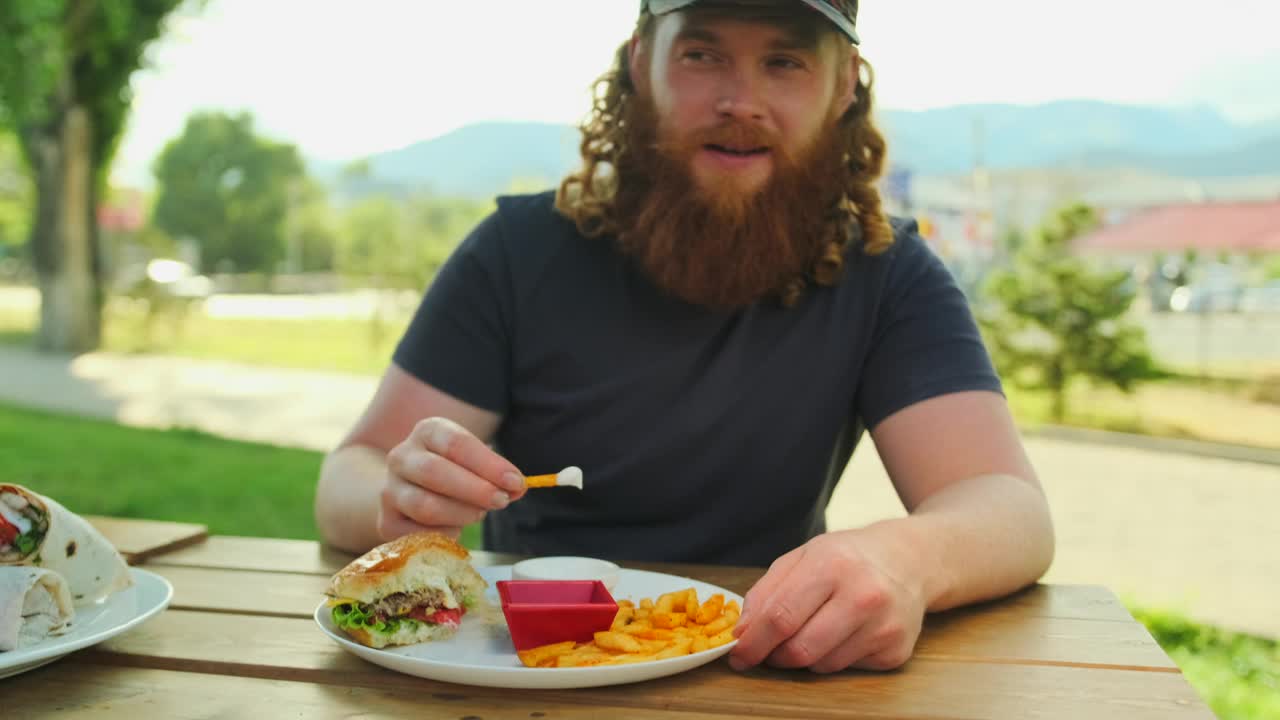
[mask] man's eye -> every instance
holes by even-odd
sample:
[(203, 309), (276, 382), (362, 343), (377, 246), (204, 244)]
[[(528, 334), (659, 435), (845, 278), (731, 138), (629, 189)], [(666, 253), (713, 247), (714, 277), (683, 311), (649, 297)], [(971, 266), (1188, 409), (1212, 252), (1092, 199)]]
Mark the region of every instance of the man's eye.
[(715, 58), (708, 52), (697, 50), (692, 50), (684, 53), (683, 58), (687, 61), (696, 64), (707, 64), (713, 62)]
[(768, 63), (770, 67), (781, 69), (799, 69), (803, 67), (801, 63), (794, 59), (785, 57), (771, 58)]

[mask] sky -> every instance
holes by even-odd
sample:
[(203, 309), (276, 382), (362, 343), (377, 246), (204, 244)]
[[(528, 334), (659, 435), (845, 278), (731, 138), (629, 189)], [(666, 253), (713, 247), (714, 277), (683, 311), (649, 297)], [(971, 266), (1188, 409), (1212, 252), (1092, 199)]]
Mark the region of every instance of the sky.
[[(249, 111), (260, 134), (296, 143), (306, 157), (339, 162), (405, 146), (481, 120), (514, 120), (577, 123), (588, 106), (590, 87), (634, 25), (639, 0), (207, 0), (202, 10), (175, 15), (166, 34), (148, 49), (148, 66), (133, 76), (134, 107), (112, 170), (116, 182), (137, 187), (151, 184), (150, 164), (164, 144), (180, 134), (187, 115), (197, 110)], [(1063, 3), (1040, 0), (863, 0), (858, 22), (863, 54), (875, 66), (880, 107), (921, 109), (976, 102), (1031, 104), (1060, 99), (1087, 99), (1170, 106), (1209, 105), (1241, 123), (1280, 118), (1280, 34), (1275, 33), (1280, 4), (1256, 0), (1072, 0)]]

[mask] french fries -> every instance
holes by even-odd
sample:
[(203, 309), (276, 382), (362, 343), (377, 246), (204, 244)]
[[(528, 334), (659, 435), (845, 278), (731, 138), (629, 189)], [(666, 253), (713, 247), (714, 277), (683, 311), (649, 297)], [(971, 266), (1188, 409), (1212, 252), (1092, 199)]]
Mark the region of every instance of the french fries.
[(609, 630), (595, 633), (593, 640), (583, 643), (570, 641), (541, 646), (516, 653), (522, 664), (531, 668), (583, 667), (657, 661), (705, 651), (731, 642), (740, 611), (737, 601), (725, 601), (723, 594), (716, 593), (701, 603), (693, 587), (684, 590), (663, 594), (656, 599), (644, 598), (637, 603), (620, 599), (618, 612)]

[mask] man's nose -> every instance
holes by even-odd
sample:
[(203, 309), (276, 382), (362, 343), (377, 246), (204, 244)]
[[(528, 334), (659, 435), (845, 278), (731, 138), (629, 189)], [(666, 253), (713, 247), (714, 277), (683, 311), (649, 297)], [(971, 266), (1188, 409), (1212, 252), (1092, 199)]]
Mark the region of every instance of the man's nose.
[(759, 122), (765, 118), (761, 89), (758, 80), (749, 72), (738, 70), (726, 74), (719, 89), (715, 107), (715, 112), (723, 118), (733, 118), (738, 120)]

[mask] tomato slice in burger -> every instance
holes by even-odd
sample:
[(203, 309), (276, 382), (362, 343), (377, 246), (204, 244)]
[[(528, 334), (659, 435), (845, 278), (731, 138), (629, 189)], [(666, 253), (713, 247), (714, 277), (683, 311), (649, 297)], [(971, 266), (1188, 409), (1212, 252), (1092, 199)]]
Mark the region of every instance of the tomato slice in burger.
[(407, 617), (420, 621), (438, 625), (459, 625), (462, 613), (462, 609), (440, 609), (430, 613), (426, 608), (420, 607), (413, 609)]

